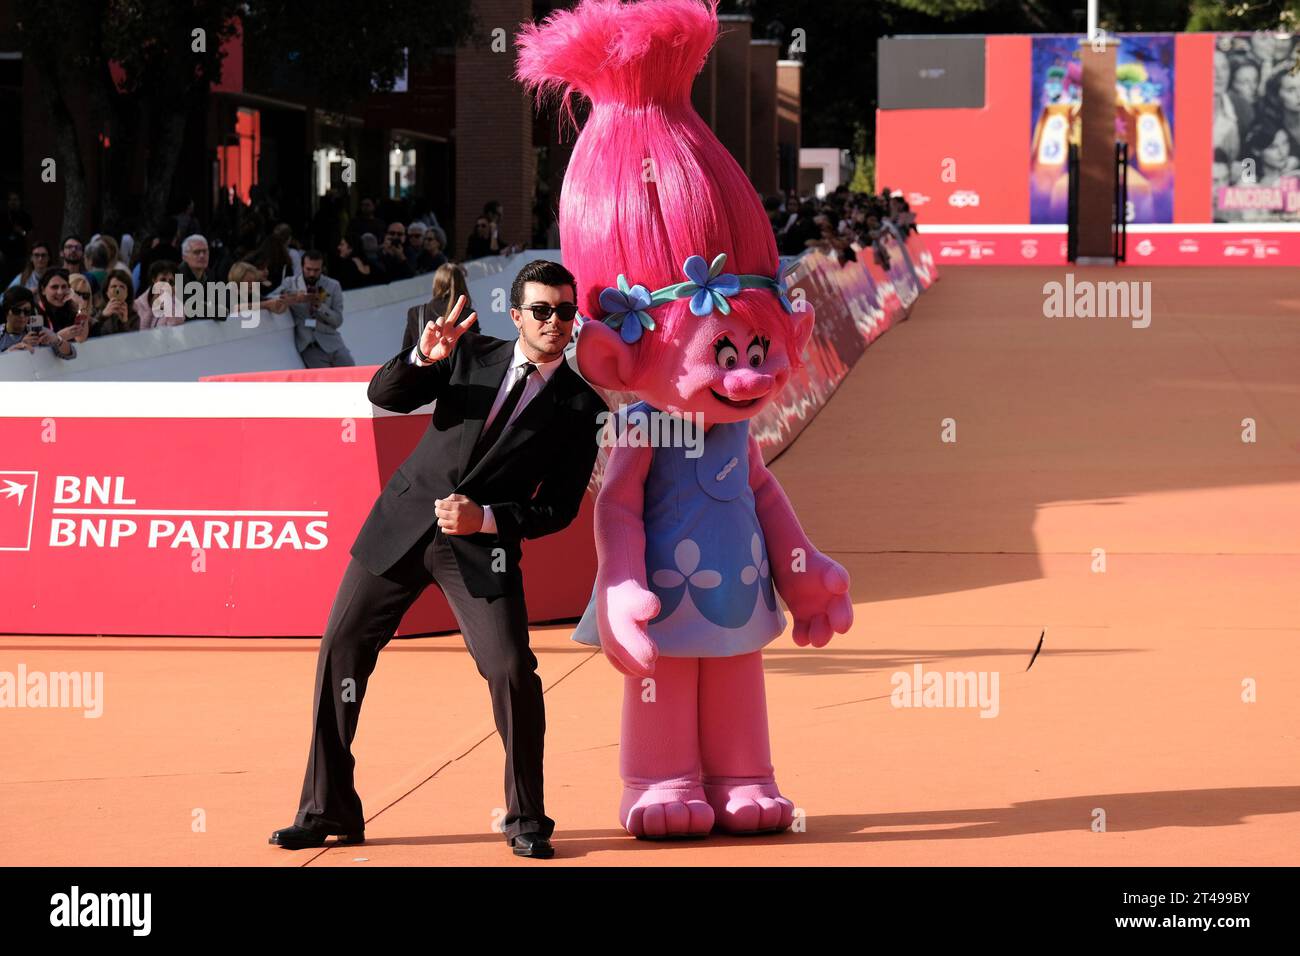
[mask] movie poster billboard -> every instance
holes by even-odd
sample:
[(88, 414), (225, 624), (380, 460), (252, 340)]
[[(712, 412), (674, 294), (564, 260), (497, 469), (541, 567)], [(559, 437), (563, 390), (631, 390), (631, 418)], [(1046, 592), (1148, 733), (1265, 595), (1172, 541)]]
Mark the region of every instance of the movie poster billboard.
[(1212, 205), (1214, 222), (1300, 222), (1300, 72), (1295, 68), (1300, 51), (1300, 36), (1276, 33), (1218, 34), (1214, 58)]
[[(1119, 36), (1116, 63), (1116, 140), (1128, 143), (1128, 223), (1172, 223), (1174, 188), (1174, 36), (1167, 34), (1134, 34)], [(1031, 65), (1031, 118), (1030, 204), (1032, 224), (1065, 224), (1068, 213), (1067, 155), (1070, 142), (1079, 143), (1083, 36), (1050, 35), (1033, 37)]]

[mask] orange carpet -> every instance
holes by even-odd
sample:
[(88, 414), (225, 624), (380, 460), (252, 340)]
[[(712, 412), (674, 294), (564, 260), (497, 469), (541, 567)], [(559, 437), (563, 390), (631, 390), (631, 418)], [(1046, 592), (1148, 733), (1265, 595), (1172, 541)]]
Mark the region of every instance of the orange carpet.
[[(366, 846), (292, 852), (266, 845), (268, 832), (293, 820), (308, 744), (316, 641), (0, 637), (0, 671), (103, 671), (103, 716), (54, 709), (0, 709), (0, 864), (358, 866), (392, 865), (1293, 864), (1300, 853), (1300, 292), (1290, 270), (1075, 269), (1077, 279), (1151, 281), (1152, 325), (1136, 330), (1124, 319), (1045, 319), (1042, 284), (1062, 276), (1039, 268), (949, 269), (906, 321), (870, 348), (832, 401), (775, 467), (813, 540), (851, 570), (857, 619), (853, 632), (817, 651), (779, 638), (766, 654), (773, 749), (780, 784), (801, 811), (799, 833), (672, 844), (635, 842), (616, 825), (619, 679), (601, 656), (569, 642), (566, 626), (532, 632), (547, 693), (547, 798), (559, 855), (549, 864), (514, 859), (492, 827), (502, 812), (502, 754), (484, 687), (458, 636), (394, 642), (381, 654), (356, 743), (358, 785), (369, 817)], [(922, 670), (998, 676), (997, 708), (892, 706), (893, 674)], [(1245, 418), (1254, 419), (1257, 441), (1241, 441)]]

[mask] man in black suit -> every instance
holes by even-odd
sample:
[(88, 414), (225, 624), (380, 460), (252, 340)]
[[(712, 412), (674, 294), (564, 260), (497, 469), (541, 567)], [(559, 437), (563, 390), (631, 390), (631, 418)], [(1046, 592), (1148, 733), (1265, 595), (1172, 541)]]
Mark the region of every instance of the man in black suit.
[(360, 531), (328, 619), (318, 658), (313, 739), (295, 825), (273, 832), (269, 842), (291, 849), (322, 846), (330, 834), (346, 844), (364, 840), (364, 814), (354, 786), (351, 748), (369, 675), (406, 611), (431, 582), (444, 592), (476, 665), (489, 684), (495, 722), (504, 744), (507, 810), (502, 829), (516, 855), (548, 858), (554, 824), (543, 808), (544, 701), (530, 645), (520, 567), (521, 542), (566, 528), (578, 512), (596, 457), (599, 414), (608, 409), (596, 392), (569, 367), (563, 354), (573, 335), (577, 289), (572, 275), (558, 263), (538, 260), (524, 266), (511, 287), (511, 315), (520, 335), (514, 343), (470, 331), (477, 314), (460, 321), (463, 296), (449, 315), (427, 323), (418, 345), (393, 357), (371, 379), (368, 394), (372, 404), (405, 414), (436, 400), (429, 428), (414, 451), (391, 477)]

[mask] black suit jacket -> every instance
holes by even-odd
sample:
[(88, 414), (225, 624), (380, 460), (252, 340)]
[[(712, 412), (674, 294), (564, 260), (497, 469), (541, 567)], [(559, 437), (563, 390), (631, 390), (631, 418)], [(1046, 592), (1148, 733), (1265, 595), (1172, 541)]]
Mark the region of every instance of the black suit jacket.
[(497, 534), (446, 535), (471, 595), (487, 598), (523, 589), (519, 566), (522, 539), (539, 537), (564, 529), (578, 513), (597, 454), (598, 415), (608, 408), (602, 399), (565, 361), (505, 431), (495, 447), (468, 474), (464, 467), (481, 433), (509, 365), (515, 343), (470, 331), (463, 334), (450, 357), (424, 367), (408, 364), (409, 349), (402, 350), (375, 373), (367, 393), (372, 404), (404, 414), (437, 399), (431, 421), (419, 444), (388, 481), (359, 533), (350, 553), (373, 573), (384, 574), (437, 521), (433, 501), (456, 492), (493, 509)]
[[(438, 298), (424, 304), (410, 307), (407, 312), (402, 345), (403, 349), (408, 353), (419, 340), (425, 324), (441, 316), (446, 308), (446, 298)], [(461, 318), (469, 314), (472, 309), (465, 309)]]

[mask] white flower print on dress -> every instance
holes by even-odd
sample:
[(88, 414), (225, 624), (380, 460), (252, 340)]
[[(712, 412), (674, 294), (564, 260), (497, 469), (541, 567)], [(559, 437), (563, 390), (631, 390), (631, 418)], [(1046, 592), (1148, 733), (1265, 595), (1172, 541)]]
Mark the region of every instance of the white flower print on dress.
[(742, 581), (746, 586), (752, 584), (760, 577), (767, 578), (770, 572), (770, 566), (765, 554), (758, 534), (754, 534), (751, 539), (751, 552), (753, 563), (743, 569), (740, 576)]
[(697, 570), (701, 555), (699, 547), (693, 540), (687, 538), (679, 542), (674, 549), (674, 560), (677, 570), (661, 569), (654, 572), (652, 578), (653, 584), (665, 589), (677, 587), (686, 581), (696, 587), (706, 589), (718, 587), (721, 583), (721, 576), (717, 571), (708, 569)]

